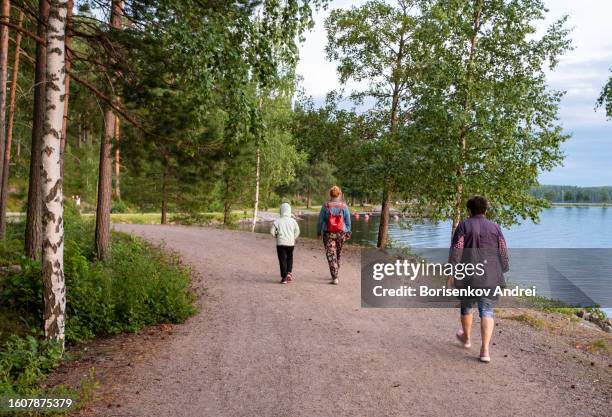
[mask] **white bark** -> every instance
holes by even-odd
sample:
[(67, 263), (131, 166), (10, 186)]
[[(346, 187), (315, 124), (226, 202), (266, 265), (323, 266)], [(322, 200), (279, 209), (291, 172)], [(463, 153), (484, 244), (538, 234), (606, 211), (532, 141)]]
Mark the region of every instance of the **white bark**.
[(66, 298), (63, 266), (64, 240), (63, 207), (63, 182), (61, 170), (61, 151), (60, 153), (65, 94), (65, 46), (64, 42), (67, 8), (67, 0), (51, 0), (49, 17), (46, 34), (47, 43), (46, 54), (47, 67), (46, 72), (47, 85), (44, 130), (42, 141), (42, 197), (43, 242), (42, 267), (44, 310), (43, 314), (45, 338), (59, 340), (63, 345), (64, 337)]
[(252, 232), (256, 231), (255, 230), (257, 220), (258, 210), (259, 199), (260, 185), (260, 148), (258, 145), (257, 149), (256, 170), (256, 180), (255, 199), (253, 216), (252, 223)]

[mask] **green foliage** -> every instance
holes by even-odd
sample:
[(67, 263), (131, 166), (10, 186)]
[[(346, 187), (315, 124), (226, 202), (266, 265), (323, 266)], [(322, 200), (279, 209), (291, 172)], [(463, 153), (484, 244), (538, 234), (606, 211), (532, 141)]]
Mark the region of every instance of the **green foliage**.
[(42, 341), (37, 337), (30, 335), (24, 338), (16, 336), (11, 337), (4, 345), (0, 347), (0, 395), (23, 394), (31, 393), (36, 391), (36, 385), (41, 377), (57, 366), (61, 362), (62, 352), (61, 347), (56, 342), (48, 341)]
[[(65, 246), (65, 263), (64, 268), (67, 291), (67, 314), (66, 337), (68, 342), (76, 342), (100, 335), (139, 330), (144, 326), (159, 323), (180, 323), (194, 313), (194, 297), (189, 288), (190, 271), (181, 265), (175, 257), (168, 255), (138, 239), (123, 234), (113, 233), (109, 258), (102, 262), (94, 262), (91, 244), (94, 222), (74, 217), (67, 210), (68, 216)], [(20, 261), (21, 270), (7, 273), (4, 277), (0, 276), (0, 299), (3, 306), (8, 306), (11, 311), (19, 312), (30, 324), (39, 326), (42, 316), (42, 282), (40, 278), (40, 264), (23, 257)]]
[[(413, 112), (414, 129), (410, 131), (416, 136), (423, 152), (419, 153), (428, 168), (423, 172), (431, 186), (426, 194), (434, 210), (431, 214), (440, 218), (450, 218), (458, 208), (464, 209), (466, 199), (475, 194), (487, 196), (493, 208), (491, 215), (495, 220), (507, 226), (526, 218), (537, 220), (539, 211), (548, 204), (545, 200), (534, 197), (530, 192), (540, 172), (550, 170), (563, 160), (560, 144), (568, 139), (558, 122), (558, 108), (563, 92), (550, 90), (546, 83), (546, 71), (554, 69), (560, 57), (571, 47), (566, 26), (567, 17), (563, 17), (551, 24), (543, 35), (535, 37), (536, 25), (545, 18), (546, 8), (541, 0), (523, 0), (507, 2), (437, 0), (429, 2), (416, 36), (423, 44), (418, 61), (424, 66), (416, 92), (419, 98)], [(452, 207), (459, 196), (460, 204)]]
[(122, 200), (114, 199), (111, 203), (111, 213), (129, 213), (130, 209), (128, 205)]
[(582, 187), (563, 185), (541, 185), (532, 189), (531, 192), (536, 198), (544, 198), (550, 202), (559, 203), (587, 202), (592, 203), (608, 203), (612, 194), (612, 187), (608, 186), (596, 187)]
[[(66, 203), (66, 231), (64, 269), (67, 292), (67, 309), (66, 338), (69, 343), (75, 343), (100, 335), (108, 335), (128, 331), (136, 331), (147, 325), (182, 322), (195, 312), (194, 296), (190, 289), (190, 271), (179, 263), (178, 258), (151, 246), (136, 238), (123, 234), (113, 233), (109, 257), (103, 262), (94, 261), (92, 248), (93, 220), (81, 218), (72, 203)], [(32, 261), (21, 255), (22, 244), (15, 236), (22, 233), (23, 224), (9, 224), (9, 239), (2, 243), (0, 248), (11, 266), (20, 265), (0, 273), (0, 317), (19, 321), (31, 328), (42, 328), (42, 281), (40, 277), (40, 263)], [(0, 393), (16, 393), (25, 394), (38, 392), (37, 384), (44, 375), (59, 363), (61, 351), (58, 345), (40, 340), (41, 335), (33, 334), (22, 338), (15, 335), (6, 337), (0, 333), (0, 344), (4, 339), (4, 345), (0, 347)], [(11, 315), (1, 313), (5, 310), (10, 311)], [(3, 325), (1, 330), (11, 329)]]
[[(608, 119), (612, 119), (612, 75), (604, 86), (599, 97), (597, 101), (597, 107), (604, 107)], [(612, 68), (611, 71), (612, 73)]]

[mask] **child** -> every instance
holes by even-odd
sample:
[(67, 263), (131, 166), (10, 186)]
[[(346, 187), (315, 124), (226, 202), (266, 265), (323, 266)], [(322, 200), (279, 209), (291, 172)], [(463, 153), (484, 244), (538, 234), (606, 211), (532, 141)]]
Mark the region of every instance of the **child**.
[(293, 259), (293, 253), (295, 242), (301, 232), (298, 225), (291, 215), (291, 207), (287, 202), (280, 205), (280, 218), (275, 220), (271, 228), (270, 233), (277, 239), (277, 253), (280, 266), (281, 280), (280, 284), (285, 284), (293, 281), (292, 269)]

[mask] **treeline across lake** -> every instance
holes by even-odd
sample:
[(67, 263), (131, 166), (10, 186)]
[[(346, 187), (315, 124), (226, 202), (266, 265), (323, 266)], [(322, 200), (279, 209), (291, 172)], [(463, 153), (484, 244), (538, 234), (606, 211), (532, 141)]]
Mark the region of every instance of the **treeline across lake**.
[(608, 204), (612, 204), (612, 186), (588, 187), (584, 187), (561, 185), (542, 185), (532, 190), (533, 195), (539, 198), (544, 199), (552, 203), (583, 203)]

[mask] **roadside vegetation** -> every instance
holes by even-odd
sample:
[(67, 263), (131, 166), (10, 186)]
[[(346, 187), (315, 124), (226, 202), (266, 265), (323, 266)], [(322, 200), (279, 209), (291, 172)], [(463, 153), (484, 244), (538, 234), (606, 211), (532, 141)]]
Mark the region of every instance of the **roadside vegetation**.
[[(83, 341), (102, 335), (111, 335), (123, 332), (134, 332), (146, 326), (162, 323), (180, 323), (195, 312), (194, 296), (190, 289), (190, 270), (181, 265), (178, 258), (129, 235), (113, 232), (108, 257), (103, 261), (97, 261), (92, 250), (93, 219), (83, 218), (70, 206), (66, 211), (65, 274), (67, 294), (66, 343), (73, 346)], [(9, 224), (7, 237), (0, 246), (0, 395), (38, 393), (40, 379), (62, 361), (62, 347), (53, 340), (44, 340), (41, 321), (43, 316), (42, 281), (40, 277), (40, 262), (31, 260), (23, 255), (23, 223)]]

